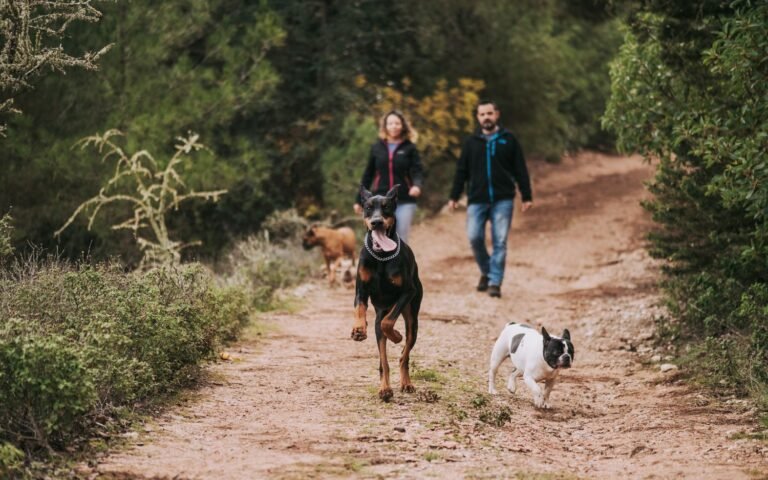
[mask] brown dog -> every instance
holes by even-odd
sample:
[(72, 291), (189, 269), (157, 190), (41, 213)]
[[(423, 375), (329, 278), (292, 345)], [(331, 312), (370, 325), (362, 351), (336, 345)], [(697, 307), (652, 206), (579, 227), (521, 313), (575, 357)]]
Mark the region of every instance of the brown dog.
[(352, 265), (355, 265), (356, 240), (354, 231), (348, 227), (342, 227), (335, 229), (316, 224), (308, 228), (303, 238), (302, 246), (308, 250), (320, 244), (326, 265), (327, 274), (330, 284), (334, 284), (336, 270), (341, 263), (342, 258), (347, 257), (352, 258)]

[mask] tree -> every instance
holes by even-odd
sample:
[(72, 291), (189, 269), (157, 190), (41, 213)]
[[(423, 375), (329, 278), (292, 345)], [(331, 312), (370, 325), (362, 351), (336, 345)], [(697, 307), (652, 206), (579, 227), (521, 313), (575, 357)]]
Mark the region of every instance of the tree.
[[(71, 24), (78, 21), (94, 23), (101, 19), (101, 12), (91, 5), (94, 0), (1, 0), (0, 5), (0, 116), (10, 113), (21, 113), (14, 106), (14, 96), (24, 89), (31, 88), (34, 81), (48, 69), (64, 73), (69, 67), (77, 67), (89, 70), (95, 70), (99, 59), (108, 51), (111, 45), (107, 45), (96, 52), (90, 51), (80, 54), (69, 54), (60, 44), (56, 45), (57, 41), (65, 35)], [(6, 126), (0, 122), (0, 135), (4, 132)]]
[(199, 191), (225, 187), (231, 193), (226, 200), (210, 206), (196, 203), (181, 206), (180, 214), (169, 222), (169, 228), (182, 238), (201, 240), (209, 252), (219, 250), (239, 228), (258, 228), (258, 220), (272, 211), (265, 185), (272, 167), (261, 138), (239, 127), (246, 116), (257, 114), (269, 105), (279, 77), (264, 56), (285, 39), (280, 19), (262, 2), (252, 3), (230, 0), (190, 0), (161, 3), (139, 0), (105, 5), (101, 22), (89, 30), (73, 27), (72, 36), (63, 40), (65, 48), (89, 49), (92, 45), (115, 44), (102, 59), (100, 72), (73, 72), (66, 83), (59, 78), (45, 78), (34, 94), (20, 94), (17, 102), (26, 112), (9, 123), (10, 138), (0, 146), (0, 206), (13, 205), (18, 237), (75, 257), (87, 250), (96, 258), (120, 254), (130, 263), (134, 262), (132, 240), (125, 232), (112, 231), (109, 224), (98, 218), (90, 232), (79, 221), (54, 243), (51, 235), (73, 211), (113, 174), (107, 169), (71, 148), (77, 140), (109, 124), (126, 133), (126, 150), (146, 149), (161, 158), (169, 158), (175, 150), (169, 139), (191, 130), (199, 133), (217, 157), (202, 152), (186, 177), (191, 187)]

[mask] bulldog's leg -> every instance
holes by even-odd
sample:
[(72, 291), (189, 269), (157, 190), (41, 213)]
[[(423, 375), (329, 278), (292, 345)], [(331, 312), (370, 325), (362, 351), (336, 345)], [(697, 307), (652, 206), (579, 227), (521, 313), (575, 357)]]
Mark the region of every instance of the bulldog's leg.
[(504, 333), (503, 332), (497, 340), (491, 353), (488, 377), (488, 392), (494, 395), (498, 393), (495, 387), (495, 380), (499, 367), (508, 356), (505, 346), (506, 342)]
[(542, 389), (534, 379), (534, 378), (524, 373), (523, 376), (525, 382), (528, 387), (533, 395), (534, 405), (539, 408), (543, 408), (544, 402)]
[(514, 394), (516, 391), (516, 381), (518, 377), (522, 375), (522, 373), (519, 369), (515, 368), (510, 375), (507, 384), (507, 388), (510, 393)]
[(549, 397), (552, 390), (555, 384), (555, 379), (545, 381), (543, 392), (543, 403), (542, 408), (546, 409), (551, 408), (549, 401)]

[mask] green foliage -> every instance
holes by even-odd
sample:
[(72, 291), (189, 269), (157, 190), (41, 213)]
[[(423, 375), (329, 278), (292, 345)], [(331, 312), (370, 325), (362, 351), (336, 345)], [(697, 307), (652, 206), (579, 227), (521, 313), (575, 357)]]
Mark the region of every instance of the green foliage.
[(357, 114), (352, 114), (344, 120), (337, 145), (327, 148), (320, 158), (320, 163), (323, 176), (323, 198), (326, 207), (340, 213), (350, 213), (358, 190), (360, 177), (368, 157), (371, 145), (377, 137), (378, 129), (377, 121), (370, 117), (363, 117)]
[(8, 256), (12, 254), (14, 250), (12, 243), (11, 236), (13, 230), (12, 223), (12, 217), (8, 214), (4, 214), (0, 219), (0, 259)]
[[(101, 17), (101, 12), (91, 5), (92, 0), (77, 1), (67, 0), (24, 0), (17, 2), (3, 1), (0, 5), (0, 115), (20, 112), (13, 107), (14, 97), (20, 90), (31, 87), (34, 80), (45, 72), (51, 70), (63, 73), (69, 68), (76, 67), (92, 70), (96, 69), (99, 58), (109, 50), (110, 46), (106, 46), (99, 51), (73, 55), (63, 48), (60, 41), (71, 24), (78, 22), (97, 22)], [(0, 136), (4, 131), (6, 126), (0, 122)]]
[(666, 260), (666, 290), (675, 328), (669, 329), (696, 343), (705, 338), (705, 348), (694, 348), (697, 369), (719, 386), (726, 384), (739, 393), (750, 393), (768, 403), (768, 357), (766, 353), (766, 314), (768, 279), (768, 174), (765, 153), (768, 148), (768, 105), (760, 100), (768, 95), (768, 67), (763, 56), (768, 47), (768, 4), (740, 0), (727, 5), (712, 1), (673, 4), (652, 3), (637, 12), (612, 70), (612, 94), (604, 123), (617, 131), (620, 148), (660, 159), (656, 176), (649, 187), (655, 198), (644, 204), (660, 227), (651, 235), (653, 255)]
[(233, 338), (248, 319), (249, 299), (242, 289), (217, 287), (201, 266), (155, 269), (149, 272), (127, 275), (116, 265), (74, 267), (55, 262), (39, 263), (28, 260), (17, 264), (0, 278), (0, 439), (28, 449), (44, 446), (61, 447), (77, 433), (93, 428), (93, 423), (115, 414), (118, 409), (171, 392), (195, 379), (201, 361), (210, 357), (224, 339)]
[[(236, 243), (228, 255), (223, 269), (228, 283), (243, 286), (250, 296), (253, 307), (259, 310), (267, 310), (275, 305), (275, 294), (277, 290), (297, 284), (309, 275), (319, 260), (317, 252), (308, 252), (301, 249), (299, 236), (304, 230), (295, 230), (288, 238), (267, 234), (268, 230)], [(274, 225), (281, 212), (277, 212), (265, 223)]]
[(22, 471), (24, 463), (24, 453), (10, 443), (4, 442), (0, 442), (0, 478), (22, 478)]
[(606, 141), (599, 125), (599, 116), (610, 91), (607, 65), (621, 43), (618, 31), (618, 20), (611, 11), (611, 2), (595, 1), (581, 2), (567, 1), (539, 2), (532, 0), (501, 3), (489, 0), (482, 0), (470, 3), (457, 0), (442, 1), (439, 9), (427, 1), (409, 5), (417, 18), (430, 18), (428, 27), (415, 30), (422, 50), (430, 52), (439, 68), (430, 72), (433, 78), (451, 78), (466, 77), (480, 79), (487, 83), (483, 94), (498, 101), (502, 114), (501, 121), (518, 135), (527, 153), (558, 159), (563, 151)]
[[(203, 256), (219, 262), (234, 240), (253, 234), (271, 211), (294, 207), (303, 214), (324, 207), (347, 213), (371, 141), (369, 124), (394, 97), (379, 97), (386, 90), (399, 93), (422, 136), (426, 181), (422, 204), (430, 209), (444, 203), (453, 171), (452, 147), (475, 127), (469, 99), (481, 94), (495, 98), (502, 107), (502, 122), (519, 136), (527, 154), (558, 158), (563, 150), (610, 143), (596, 120), (607, 95), (607, 61), (618, 47), (617, 21), (608, 0), (572, 0), (505, 2), (455, 0), (371, 2), (301, 0), (246, 2), (239, 0), (185, 0), (171, 4), (140, 0), (100, 3), (101, 19), (97, 24), (73, 24), (61, 43), (66, 52), (94, 51), (115, 44), (101, 59), (98, 73), (74, 69), (66, 77), (46, 76), (32, 93), (18, 95), (16, 104), (26, 113), (9, 121), (9, 136), (0, 145), (0, 212), (12, 205), (16, 222), (15, 247), (24, 251), (29, 242), (77, 259), (85, 252), (97, 260), (118, 254), (128, 265), (140, 262), (130, 232), (112, 230), (107, 217), (99, 218), (89, 231), (78, 221), (55, 241), (50, 235), (114, 173), (71, 148), (78, 138), (113, 126), (126, 134), (125, 151), (149, 150), (159, 158), (169, 158), (174, 151), (169, 139), (188, 131), (198, 132), (216, 156), (201, 156), (187, 173), (188, 186), (196, 191), (226, 188), (229, 194), (216, 204), (193, 202), (185, 203), (167, 224), (172, 237), (204, 244), (184, 251), (185, 259)], [(463, 85), (464, 78), (484, 82), (485, 87)], [(375, 88), (360, 88), (360, 77)]]
[(97, 221), (90, 232), (82, 226), (68, 230), (56, 243), (51, 234), (66, 221), (72, 211), (95, 192), (114, 174), (109, 165), (100, 165), (71, 147), (78, 139), (113, 126), (126, 134), (125, 151), (149, 150), (158, 158), (170, 158), (174, 152), (170, 139), (195, 130), (217, 156), (201, 156), (185, 177), (188, 187), (197, 191), (223, 187), (237, 194), (238, 203), (228, 201), (214, 207), (195, 202), (181, 208), (181, 215), (168, 225), (178, 238), (205, 241), (210, 251), (219, 251), (237, 230), (251, 232), (258, 228), (258, 222), (274, 208), (264, 185), (268, 182), (272, 160), (261, 146), (263, 136), (254, 134), (243, 118), (256, 115), (269, 104), (279, 77), (264, 56), (283, 42), (285, 36), (280, 19), (262, 2), (184, 0), (173, 4), (141, 1), (103, 3), (101, 22), (83, 28), (73, 25), (72, 35), (64, 39), (64, 47), (86, 50), (112, 42), (116, 45), (101, 59), (99, 72), (74, 71), (66, 78), (46, 77), (34, 92), (18, 96), (17, 103), (26, 114), (10, 120), (7, 139), (0, 145), (0, 206), (13, 205), (20, 246), (29, 241), (52, 250), (58, 248), (74, 259), (87, 249), (96, 259), (122, 253), (127, 261), (137, 261), (129, 232), (111, 231), (111, 222)]

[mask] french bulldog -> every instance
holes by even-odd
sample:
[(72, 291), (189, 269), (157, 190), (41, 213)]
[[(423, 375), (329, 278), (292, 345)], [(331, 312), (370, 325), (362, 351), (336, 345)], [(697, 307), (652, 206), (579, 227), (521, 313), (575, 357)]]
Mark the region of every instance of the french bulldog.
[[(543, 326), (540, 332), (527, 325), (511, 322), (505, 326), (494, 346), (490, 357), (489, 380), (489, 393), (494, 395), (498, 393), (495, 387), (495, 378), (499, 367), (505, 359), (509, 357), (514, 365), (514, 369), (508, 380), (507, 387), (512, 394), (516, 392), (516, 378), (522, 375), (526, 384), (532, 393), (535, 407), (546, 409), (550, 408), (549, 396), (561, 369), (570, 368), (574, 358), (574, 349), (568, 329), (564, 330), (562, 337), (550, 336)], [(544, 383), (543, 390), (539, 385), (540, 381)]]

